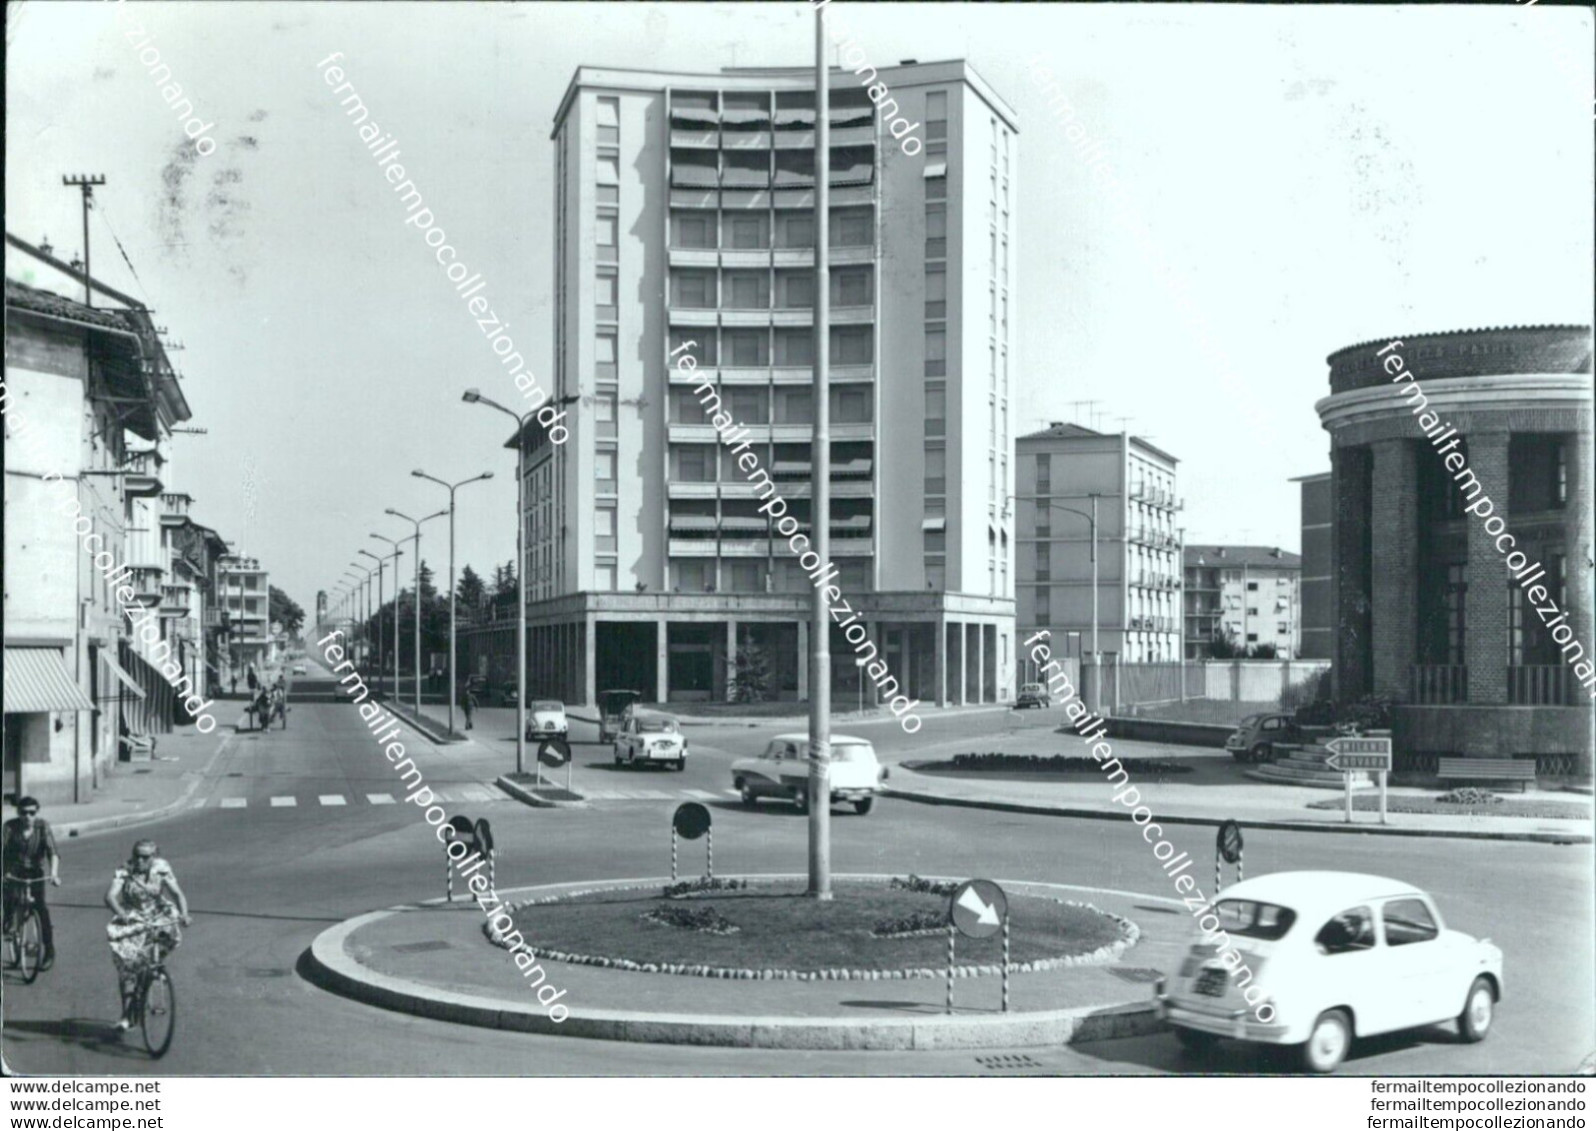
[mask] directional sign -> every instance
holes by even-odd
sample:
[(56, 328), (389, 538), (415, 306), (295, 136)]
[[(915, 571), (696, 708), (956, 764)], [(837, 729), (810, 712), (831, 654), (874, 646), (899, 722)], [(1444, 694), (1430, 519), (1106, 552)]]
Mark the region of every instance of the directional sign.
[(678, 835), (687, 840), (694, 840), (704, 835), (711, 828), (711, 814), (705, 806), (696, 802), (688, 802), (679, 806), (673, 817), (673, 828)]
[(1345, 772), (1356, 771), (1390, 771), (1392, 767), (1392, 747), (1390, 738), (1339, 737), (1324, 744), (1332, 753), (1324, 762), (1330, 770)]
[(549, 737), (540, 739), (537, 757), (542, 764), (554, 767), (564, 765), (570, 758), (571, 754), (569, 744), (564, 740), (557, 737)]
[(1235, 864), (1241, 859), (1243, 848), (1243, 840), (1241, 826), (1234, 820), (1227, 820), (1220, 826), (1216, 843), (1217, 850), (1226, 863)]
[(492, 853), (494, 847), (494, 841), (489, 822), (486, 818), (479, 818), (473, 827), (480, 851)]
[(1005, 894), (997, 884), (985, 879), (964, 881), (954, 892), (950, 899), (950, 914), (955, 928), (967, 937), (978, 939), (992, 936), (1001, 929), (1008, 912)]

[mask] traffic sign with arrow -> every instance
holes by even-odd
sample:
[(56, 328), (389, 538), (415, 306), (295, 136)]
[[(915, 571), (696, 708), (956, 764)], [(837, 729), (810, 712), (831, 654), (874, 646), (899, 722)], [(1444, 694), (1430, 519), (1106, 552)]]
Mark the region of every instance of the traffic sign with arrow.
[(998, 885), (989, 880), (977, 879), (964, 882), (956, 889), (950, 899), (950, 915), (955, 928), (967, 937), (977, 939), (990, 937), (1001, 929), (1008, 913), (1006, 896)]
[(1378, 771), (1389, 772), (1392, 768), (1392, 747), (1390, 738), (1338, 737), (1323, 744), (1332, 753), (1325, 760), (1325, 765), (1331, 770), (1344, 772), (1361, 771)]

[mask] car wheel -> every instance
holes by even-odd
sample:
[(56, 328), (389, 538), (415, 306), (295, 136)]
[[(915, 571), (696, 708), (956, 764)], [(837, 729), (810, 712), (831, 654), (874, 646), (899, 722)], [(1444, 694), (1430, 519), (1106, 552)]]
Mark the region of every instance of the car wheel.
[(873, 807), (874, 798), (864, 798), (854, 801), (854, 807), (857, 814), (862, 816), (870, 813)]
[(1473, 982), (1468, 993), (1464, 1009), (1457, 1019), (1459, 1032), (1465, 1042), (1473, 1043), (1484, 1039), (1491, 1025), (1494, 1015), (1495, 996), (1489, 980), (1479, 976)]
[(746, 781), (740, 781), (735, 783), (739, 791), (741, 801), (743, 805), (750, 807), (755, 807), (757, 803), (757, 797), (752, 788)]
[(681, 758), (678, 758), (675, 763), (675, 769), (677, 772), (681, 772), (685, 770), (685, 757)]
[(1208, 1053), (1217, 1045), (1218, 1037), (1211, 1033), (1179, 1027), (1175, 1027), (1174, 1032), (1178, 1042), (1186, 1052), (1194, 1054)]
[(1340, 1010), (1330, 1010), (1320, 1015), (1315, 1022), (1308, 1039), (1302, 1047), (1302, 1064), (1307, 1071), (1322, 1074), (1332, 1072), (1346, 1056), (1352, 1042), (1352, 1028), (1347, 1014)]
[(1248, 761), (1257, 765), (1271, 761), (1272, 749), (1269, 743), (1257, 743), (1250, 749)]

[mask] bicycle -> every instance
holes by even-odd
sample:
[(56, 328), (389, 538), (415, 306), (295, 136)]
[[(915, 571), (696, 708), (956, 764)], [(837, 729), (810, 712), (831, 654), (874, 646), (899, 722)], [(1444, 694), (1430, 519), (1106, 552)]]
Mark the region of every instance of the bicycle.
[(24, 984), (32, 984), (39, 973), (43, 950), (42, 927), (33, 892), (33, 884), (45, 882), (41, 879), (4, 875), (4, 884), (21, 884), (23, 894), (12, 909), (10, 923), (4, 932), (4, 962), (6, 966), (19, 969)]
[(141, 1029), (146, 1048), (153, 1059), (160, 1059), (169, 1050), (175, 1030), (176, 1004), (172, 980), (164, 964), (169, 952), (165, 937), (157, 933), (163, 928), (175, 925), (179, 920), (172, 918), (146, 924), (139, 924), (137, 929), (151, 933), (144, 946), (144, 958), (127, 1010), (128, 1021)]

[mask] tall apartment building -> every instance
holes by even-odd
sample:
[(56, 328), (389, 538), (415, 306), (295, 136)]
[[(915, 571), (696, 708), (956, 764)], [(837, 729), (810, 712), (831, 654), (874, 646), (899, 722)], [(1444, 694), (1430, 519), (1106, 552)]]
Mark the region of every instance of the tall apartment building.
[(216, 585), (217, 601), (228, 627), (229, 665), (224, 677), (230, 680), (235, 673), (242, 682), (244, 671), (253, 663), (258, 673), (277, 661), (277, 652), (269, 614), (269, 585), (267, 572), (255, 558), (229, 554), (218, 559)]
[[(607, 688), (634, 688), (655, 699), (728, 699), (739, 655), (756, 645), (769, 659), (778, 697), (805, 698), (812, 585), (704, 413), (694, 385), (708, 380), (802, 526), (810, 519), (816, 254), (814, 73), (807, 68), (728, 69), (717, 75), (579, 68), (556, 113), (555, 392), (582, 398), (569, 415), (570, 440), (554, 446), (535, 425), (523, 434), (532, 687), (576, 701)], [(964, 61), (883, 68), (893, 104), (873, 105), (856, 73), (835, 71), (829, 92), (831, 547), (839, 588), (902, 687), (924, 702), (988, 701), (1009, 696), (1015, 649), (1008, 516), (1017, 128), (1014, 113)], [(847, 703), (860, 683), (852, 648), (832, 626), (835, 694)], [(906, 156), (887, 128), (895, 109), (923, 130), (924, 151)], [(690, 373), (672, 363), (685, 354), (698, 364)]]
[[(1022, 639), (1043, 628), (1051, 631), (1054, 654), (1075, 656), (1090, 653), (1093, 621), (1092, 510), (1096, 502), (1096, 567), (1098, 648), (1106, 662), (1169, 662), (1179, 659), (1181, 599), (1176, 458), (1129, 433), (1103, 433), (1076, 424), (1054, 422), (1049, 428), (1020, 437), (1017, 442), (1018, 490), (1016, 499), (1018, 622)], [(1019, 674), (1026, 679), (1036, 676), (1034, 663), (1022, 655)]]
[(1299, 586), (1301, 607), (1298, 657), (1306, 659), (1333, 659), (1335, 647), (1332, 613), (1333, 593), (1331, 566), (1332, 557), (1331, 534), (1334, 497), (1331, 472), (1293, 478), (1300, 485), (1301, 575)]
[(1184, 550), (1185, 572), (1185, 655), (1187, 659), (1210, 659), (1215, 636), (1228, 641), (1241, 653), (1266, 645), (1273, 648), (1278, 659), (1296, 659), (1302, 655), (1302, 557), (1276, 547), (1239, 545), (1187, 545)]

